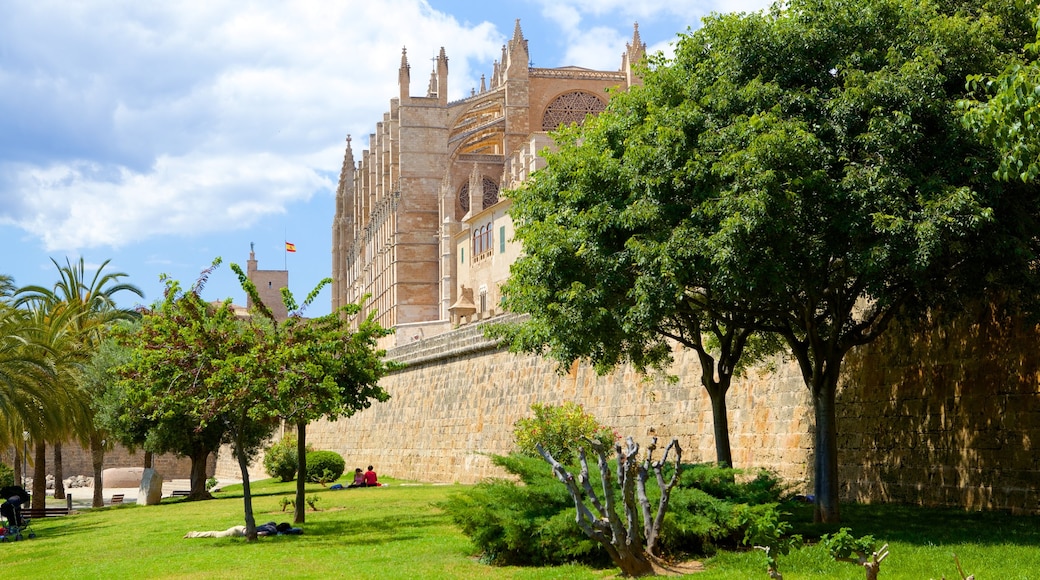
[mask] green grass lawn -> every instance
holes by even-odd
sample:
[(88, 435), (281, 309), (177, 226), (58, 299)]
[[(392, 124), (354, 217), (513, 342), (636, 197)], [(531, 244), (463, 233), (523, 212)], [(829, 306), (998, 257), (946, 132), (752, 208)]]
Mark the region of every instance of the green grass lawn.
[[(333, 578), (366, 577), (385, 579), (440, 578), (601, 579), (615, 576), (618, 570), (598, 570), (580, 566), (548, 568), (489, 567), (479, 562), (472, 545), (432, 503), (442, 500), (457, 486), (402, 485), (395, 481), (383, 488), (331, 491), (316, 484), (308, 487), (307, 495), (318, 495), (317, 511), (308, 510), (302, 536), (267, 537), (251, 544), (240, 538), (182, 539), (186, 531), (220, 529), (243, 523), (241, 491), (233, 488), (217, 494), (218, 500), (201, 502), (166, 500), (159, 507), (130, 505), (85, 511), (73, 516), (34, 521), (36, 539), (0, 544), (0, 570), (5, 578), (240, 578), (249, 577)], [(959, 578), (951, 554), (957, 553), (969, 574), (1003, 580), (1034, 578), (1040, 573), (1040, 518), (883, 506), (843, 506), (843, 518), (857, 535), (870, 533), (890, 543), (891, 554), (881, 568), (881, 578)], [(863, 578), (863, 572), (852, 565), (832, 562), (820, 547), (811, 545), (779, 560), (784, 578)], [(724, 552), (708, 560), (708, 571), (687, 577), (702, 579), (766, 579), (762, 552)], [(291, 521), (291, 513), (281, 511), (280, 500), (294, 494), (295, 484), (266, 480), (253, 485), (257, 523)], [(827, 531), (806, 524), (807, 511), (793, 514), (799, 531), (811, 535)]]

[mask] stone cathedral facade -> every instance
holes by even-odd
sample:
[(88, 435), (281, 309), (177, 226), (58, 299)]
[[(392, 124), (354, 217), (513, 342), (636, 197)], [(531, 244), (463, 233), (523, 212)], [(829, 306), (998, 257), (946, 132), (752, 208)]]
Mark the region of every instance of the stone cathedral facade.
[(624, 90), (638, 81), (632, 68), (646, 53), (636, 25), (618, 71), (596, 71), (578, 67), (536, 68), (529, 65), (528, 43), (518, 22), (491, 74), (466, 99), (448, 101), (449, 60), (442, 47), (436, 58), (424, 97), (411, 95), (411, 67), (403, 50), (399, 72), (399, 93), (368, 138), (368, 148), (356, 154), (349, 136), (337, 192), (332, 234), (333, 309), (370, 294), (364, 315), (373, 310), (382, 326), (396, 329), (395, 344), (404, 344), (500, 314), (499, 289), (520, 249), (512, 241), (512, 224), (507, 213), (510, 202), (500, 192), (518, 184), (543, 163), (537, 152), (552, 144), (547, 132), (567, 123), (578, 122), (605, 109), (609, 89)]

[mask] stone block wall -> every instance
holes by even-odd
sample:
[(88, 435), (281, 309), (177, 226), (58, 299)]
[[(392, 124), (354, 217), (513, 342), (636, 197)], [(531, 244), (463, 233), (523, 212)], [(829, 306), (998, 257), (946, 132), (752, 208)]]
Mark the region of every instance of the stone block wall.
[[(997, 307), (988, 306), (951, 317), (937, 316), (922, 326), (895, 325), (879, 340), (848, 354), (837, 399), (839, 473), (842, 501), (888, 502), (973, 509), (1004, 509), (1016, 513), (1040, 513), (1040, 353), (1036, 348), (1040, 334), (1035, 326), (1009, 317)], [(390, 356), (411, 366), (383, 379), (392, 398), (342, 421), (314, 423), (307, 431), (313, 447), (341, 452), (350, 468), (374, 465), (381, 474), (422, 481), (470, 483), (502, 474), (486, 456), (510, 452), (512, 424), (530, 414), (530, 404), (577, 401), (604, 423), (645, 443), (651, 428), (663, 442), (678, 436), (688, 462), (715, 459), (710, 403), (699, 382), (699, 366), (695, 354), (679, 347), (671, 372), (680, 378), (675, 384), (660, 377), (645, 379), (628, 367), (602, 377), (581, 364), (557, 373), (554, 364), (539, 357), (512, 355), (484, 337), (478, 325), (469, 326), (393, 349)], [(811, 491), (813, 422), (809, 398), (796, 366), (779, 356), (734, 383), (728, 397), (733, 455), (737, 467), (770, 467), (802, 491)], [(238, 471), (229, 455), (225, 468), (230, 477)]]
[(999, 306), (990, 305), (949, 317), (936, 316), (925, 325), (893, 327), (882, 339), (853, 353), (846, 361), (844, 387), (838, 395), (840, 472), (844, 495), (847, 499), (983, 509), (1006, 509), (1016, 513), (1040, 513), (1040, 377), (1037, 327), (1007, 315)]
[[(410, 366), (383, 379), (391, 399), (338, 422), (318, 422), (308, 427), (308, 441), (316, 448), (341, 452), (350, 468), (374, 465), (381, 474), (420, 481), (473, 483), (487, 477), (504, 475), (487, 456), (510, 452), (514, 421), (530, 415), (530, 404), (575, 401), (622, 436), (633, 435), (642, 445), (648, 442), (651, 429), (664, 442), (678, 436), (686, 461), (711, 461), (715, 458), (710, 402), (699, 381), (699, 367), (695, 353), (679, 348), (672, 373), (680, 378), (674, 383), (662, 377), (644, 378), (629, 367), (601, 377), (585, 365), (574, 365), (560, 374), (553, 363), (536, 356), (511, 354), (484, 337), (479, 326), (471, 325), (456, 331), (394, 349), (389, 356)], [(779, 371), (758, 371), (735, 382), (728, 397), (733, 455), (738, 467), (770, 467), (786, 479), (807, 489), (812, 429), (807, 393), (797, 372), (782, 361), (774, 361)]]
[[(64, 478), (80, 475), (91, 477), (93, 473), (90, 452), (75, 442), (67, 442), (62, 445), (62, 466)], [(153, 467), (164, 480), (185, 479), (190, 478), (190, 459), (171, 454), (153, 455)], [(144, 467), (144, 451), (132, 453), (122, 446), (116, 446), (105, 453), (104, 468), (129, 467)], [(46, 474), (54, 474), (53, 461), (53, 449), (48, 445)], [(0, 455), (0, 462), (11, 465), (14, 455), (13, 450), (5, 450)], [(34, 469), (32, 463), (36, 451), (29, 447), (29, 471), (27, 475), (31, 477)], [(216, 464), (216, 458), (211, 455), (207, 468), (207, 474), (213, 474)]]

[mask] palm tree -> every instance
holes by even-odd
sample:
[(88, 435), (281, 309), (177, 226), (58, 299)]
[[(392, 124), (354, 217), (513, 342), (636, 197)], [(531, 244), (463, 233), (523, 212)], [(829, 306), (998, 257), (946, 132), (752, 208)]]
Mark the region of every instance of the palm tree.
[[(91, 450), (95, 481), (99, 481), (104, 451), (102, 443), (106, 438), (94, 421), (93, 393), (81, 387), (80, 369), (100, 347), (111, 324), (120, 320), (129, 320), (136, 317), (135, 310), (118, 307), (115, 296), (125, 291), (143, 297), (141, 290), (135, 286), (121, 281), (127, 274), (121, 272), (102, 273), (109, 260), (103, 262), (88, 281), (83, 257), (75, 265), (67, 259), (64, 267), (52, 259), (59, 273), (59, 279), (51, 289), (38, 286), (29, 286), (18, 290), (18, 304), (28, 304), (48, 314), (49, 320), (55, 323), (62, 319), (65, 328), (74, 339), (76, 347), (58, 351), (63, 362), (57, 383), (66, 387), (60, 390), (66, 394), (65, 419), (59, 429), (47, 434), (47, 439), (55, 443), (55, 475), (56, 495), (63, 495), (60, 455), (60, 442), (73, 436)], [(95, 508), (103, 505), (102, 487), (95, 485), (93, 500)]]
[(47, 391), (43, 386), (45, 379), (53, 374), (53, 369), (47, 348), (39, 343), (39, 328), (28, 312), (15, 306), (12, 301), (14, 285), (10, 276), (0, 275), (0, 447), (13, 446), (16, 479), (22, 479), (22, 459), (23, 433), (31, 422), (32, 417), (39, 419), (39, 401), (46, 399)]

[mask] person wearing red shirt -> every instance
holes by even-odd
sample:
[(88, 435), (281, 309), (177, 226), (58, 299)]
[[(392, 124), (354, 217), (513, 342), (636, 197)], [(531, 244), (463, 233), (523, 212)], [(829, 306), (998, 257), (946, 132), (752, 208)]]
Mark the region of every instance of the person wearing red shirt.
[(369, 465), (364, 475), (365, 486), (370, 487), (381, 486), (377, 479), (377, 474), (373, 470), (373, 466)]

